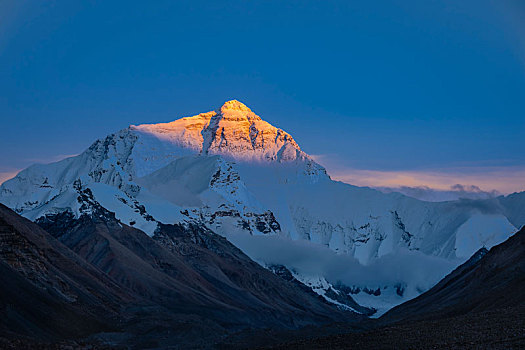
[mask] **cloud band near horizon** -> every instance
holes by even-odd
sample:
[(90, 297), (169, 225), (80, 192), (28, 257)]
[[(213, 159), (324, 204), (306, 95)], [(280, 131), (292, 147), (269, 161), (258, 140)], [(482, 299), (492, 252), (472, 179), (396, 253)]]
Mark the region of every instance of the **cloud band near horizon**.
[[(454, 191), (458, 184), (462, 185), (462, 192), (467, 188), (472, 188), (474, 192), (476, 187), (487, 193), (495, 191), (502, 194), (508, 194), (525, 190), (525, 166), (459, 167), (432, 169), (404, 170), (376, 170), (352, 168), (332, 161), (324, 156), (316, 156), (312, 157), (325, 167), (332, 179), (358, 186), (364, 186), (376, 188), (400, 189), (405, 187), (412, 188), (429, 189), (439, 191)], [(0, 184), (14, 177), (21, 170), (5, 169), (0, 172)], [(70, 156), (60, 155), (52, 159), (56, 161)]]
[(502, 194), (508, 194), (525, 190), (525, 167), (493, 167), (482, 169), (467, 169), (463, 168), (414, 170), (373, 170), (346, 168), (332, 169), (327, 166), (327, 171), (331, 175), (332, 179), (359, 186), (397, 188), (404, 187), (426, 187), (437, 190), (448, 191), (452, 189), (459, 184), (470, 187), (478, 187), (484, 191), (496, 191)]
[(419, 188), (427, 188), (440, 191), (451, 191), (460, 183), (463, 189), (477, 187), (483, 191), (488, 192), (495, 191), (504, 194), (525, 191), (525, 166), (514, 165), (504, 166), (456, 166), (433, 168), (392, 170), (388, 169), (367, 169), (347, 166), (339, 159), (333, 159), (329, 156), (315, 155), (314, 159), (326, 168), (332, 179), (358, 186), (364, 186), (378, 188), (400, 188), (404, 187)]

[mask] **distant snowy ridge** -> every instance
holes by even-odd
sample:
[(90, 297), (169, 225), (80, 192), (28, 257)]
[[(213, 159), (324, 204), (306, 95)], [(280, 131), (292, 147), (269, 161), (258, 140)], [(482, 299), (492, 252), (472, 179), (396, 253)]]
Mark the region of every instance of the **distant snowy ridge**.
[[(70, 211), (77, 217), (90, 211), (95, 204), (114, 212), (121, 222), (140, 228), (152, 236), (158, 222), (167, 223), (197, 222), (222, 235), (276, 236), (284, 238), (286, 242), (303, 241), (354, 258), (365, 266), (383, 257), (409, 251), (458, 263), (483, 246), (489, 247), (499, 243), (513, 233), (525, 217), (520, 210), (521, 199), (481, 201), (424, 202), (396, 193), (385, 194), (373, 189), (357, 187), (331, 180), (324, 168), (302, 151), (291, 135), (265, 122), (241, 102), (233, 100), (227, 102), (218, 110), (180, 119), (167, 123), (131, 126), (96, 142), (80, 155), (45, 165), (33, 165), (0, 186), (0, 201), (33, 221), (48, 214)], [(286, 258), (286, 266), (294, 271), (299, 264), (305, 274), (301, 261), (309, 257), (297, 256), (297, 262)], [(362, 289), (380, 285), (380, 281), (362, 283), (356, 280), (354, 285)], [(399, 276), (399, 283), (418, 289), (419, 281), (405, 281), (406, 276)], [(310, 273), (308, 279), (326, 278)], [(265, 251), (256, 257), (263, 263)]]

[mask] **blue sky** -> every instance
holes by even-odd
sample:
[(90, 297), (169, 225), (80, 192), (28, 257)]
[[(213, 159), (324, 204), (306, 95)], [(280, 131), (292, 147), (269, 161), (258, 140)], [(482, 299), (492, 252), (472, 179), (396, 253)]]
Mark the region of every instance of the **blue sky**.
[(269, 122), (291, 133), (306, 152), (314, 155), (336, 178), (362, 185), (425, 185), (444, 188), (455, 183), (478, 185), (484, 189), (507, 192), (525, 190), (525, 23), (525, 2), (520, 0), (412, 1), (158, 1), (153, 4), (140, 1), (0, 1), (0, 115), (3, 135), (0, 139), (0, 179), (34, 162), (48, 162), (83, 151), (96, 139), (132, 124), (167, 121), (215, 108), (232, 98), (241, 100)]

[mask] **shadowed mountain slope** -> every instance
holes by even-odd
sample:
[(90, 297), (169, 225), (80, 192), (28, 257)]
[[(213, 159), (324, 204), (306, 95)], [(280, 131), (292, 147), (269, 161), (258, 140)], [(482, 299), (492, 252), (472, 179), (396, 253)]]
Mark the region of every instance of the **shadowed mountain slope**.
[(187, 347), (208, 347), (229, 334), (248, 329), (265, 328), (293, 329), (301, 326), (362, 319), (357, 314), (338, 310), (313, 293), (279, 277), (251, 260), (224, 238), (198, 225), (161, 225), (153, 237), (115, 220), (114, 215), (94, 203), (90, 215), (83, 215), (77, 219), (67, 212), (46, 216), (37, 222), (46, 230), (0, 205), (0, 238), (2, 242), (0, 253), (0, 298), (2, 314), (0, 336), (9, 339), (25, 337), (42, 341), (57, 341), (71, 339), (89, 339), (97, 343), (131, 345), (142, 348), (178, 346)]
[(320, 322), (328, 322), (353, 316), (354, 314), (341, 312), (325, 303), (318, 296), (308, 293), (260, 266), (222, 237), (198, 225), (161, 225), (152, 238), (141, 231), (118, 222), (112, 214), (99, 207), (94, 215), (75, 219), (69, 214), (49, 215), (37, 222), (54, 236), (89, 262), (106, 273), (117, 283), (140, 295), (177, 312), (191, 313), (217, 320), (228, 328), (243, 328), (247, 326), (272, 326), (293, 327)]
[(0, 325), (2, 333), (14, 332), (21, 335), (50, 339), (80, 337), (103, 330), (112, 330), (117, 315), (122, 314), (121, 305), (132, 301), (133, 297), (122, 290), (109, 278), (100, 271), (94, 268), (35, 224), (21, 217), (0, 204), (0, 299), (2, 314)]

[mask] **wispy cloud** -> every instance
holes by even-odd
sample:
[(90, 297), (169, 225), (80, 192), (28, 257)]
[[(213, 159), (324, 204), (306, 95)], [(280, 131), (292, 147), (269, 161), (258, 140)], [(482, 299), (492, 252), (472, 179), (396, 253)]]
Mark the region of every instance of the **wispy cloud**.
[(467, 166), (456, 166), (410, 170), (377, 170), (361, 169), (343, 165), (340, 161), (329, 156), (317, 155), (315, 159), (327, 168), (328, 172), (333, 179), (359, 186), (366, 186), (378, 188), (413, 190), (432, 190), (444, 192), (455, 192), (459, 195), (470, 193), (484, 194), (497, 193), (506, 194), (525, 190), (525, 166), (506, 165), (502, 166), (487, 166), (471, 164)]
[(378, 189), (386, 193), (399, 192), (411, 197), (426, 201), (448, 201), (462, 199), (486, 199), (493, 198), (501, 194), (497, 190), (485, 191), (474, 185), (465, 185), (457, 184), (452, 186), (448, 190), (436, 189), (425, 186), (410, 187), (406, 186), (394, 187), (375, 187)]
[(324, 246), (303, 240), (294, 241), (278, 236), (254, 236), (237, 233), (228, 233), (227, 238), (249, 256), (256, 261), (264, 265), (278, 264), (286, 266), (306, 276), (323, 276), (330, 282), (334, 283), (341, 282), (347, 285), (374, 288), (397, 284), (405, 284), (410, 295), (414, 297), (418, 294), (417, 290), (427, 290), (454, 268), (458, 261), (452, 261), (437, 257), (429, 256), (419, 252), (403, 250), (380, 257), (368, 265), (362, 265), (352, 256), (345, 254), (339, 254)]

